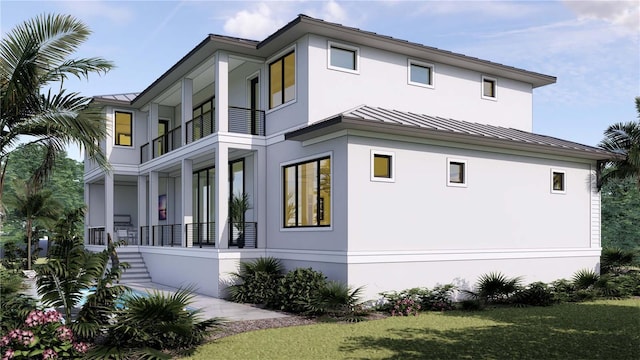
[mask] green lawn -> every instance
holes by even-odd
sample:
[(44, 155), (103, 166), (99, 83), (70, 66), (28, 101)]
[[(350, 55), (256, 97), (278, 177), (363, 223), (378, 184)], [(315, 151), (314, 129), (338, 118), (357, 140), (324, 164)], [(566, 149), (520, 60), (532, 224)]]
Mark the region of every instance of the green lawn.
[(637, 359), (640, 355), (640, 299), (613, 301), (600, 301), (577, 304), (564, 304), (543, 308), (504, 308), (473, 312), (425, 313), (415, 317), (397, 317), (352, 324), (322, 324), (247, 332), (218, 340), (200, 347), (191, 359)]

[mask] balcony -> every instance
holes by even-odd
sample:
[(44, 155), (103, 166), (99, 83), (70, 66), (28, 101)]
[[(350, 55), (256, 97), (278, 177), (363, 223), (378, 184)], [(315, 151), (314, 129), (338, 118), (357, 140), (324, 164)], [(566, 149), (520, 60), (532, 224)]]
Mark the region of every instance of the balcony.
[[(265, 112), (261, 110), (254, 110), (246, 108), (236, 107), (230, 106), (228, 111), (229, 127), (229, 132), (234, 133), (265, 136)], [(141, 146), (140, 151), (140, 162), (143, 163), (179, 148), (182, 146), (181, 137), (181, 127), (176, 127), (166, 134), (153, 139), (151, 143), (147, 143)], [(215, 112), (212, 111), (191, 120), (186, 123), (186, 144), (192, 143), (214, 133), (216, 126)], [(149, 155), (149, 146), (152, 146), (151, 158)]]
[[(146, 226), (141, 227), (141, 245), (146, 246), (173, 247), (182, 247), (182, 224), (172, 224), (170, 225), (158, 225), (150, 227)], [(230, 228), (228, 244), (229, 247), (244, 248), (257, 248), (257, 223), (253, 222), (246, 222), (241, 224), (235, 223), (229, 223)], [(215, 234), (216, 228), (214, 222), (205, 222), (203, 223), (189, 223), (184, 226), (187, 238), (193, 247), (215, 247)]]

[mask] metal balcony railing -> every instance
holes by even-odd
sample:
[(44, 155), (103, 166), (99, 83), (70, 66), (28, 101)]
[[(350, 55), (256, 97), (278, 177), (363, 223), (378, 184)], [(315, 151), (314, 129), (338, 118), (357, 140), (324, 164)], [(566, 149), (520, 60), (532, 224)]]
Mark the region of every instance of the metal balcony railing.
[(215, 121), (214, 110), (206, 113), (191, 120), (186, 123), (186, 142), (190, 143), (205, 137), (211, 134), (215, 131)]
[(229, 240), (229, 247), (248, 248), (257, 248), (257, 222), (245, 222), (243, 223), (230, 223)]
[(172, 224), (170, 225), (156, 225), (152, 227), (150, 243), (151, 246), (182, 246), (182, 241), (181, 234), (182, 224)]
[(89, 245), (105, 245), (106, 241), (105, 227), (89, 227), (88, 230), (88, 237), (87, 241)]
[(239, 107), (229, 106), (229, 132), (265, 136), (265, 112), (261, 110), (255, 110)]
[(191, 242), (193, 247), (197, 246), (201, 248), (204, 246), (212, 247), (215, 246), (215, 232), (216, 230), (214, 222), (206, 222), (202, 223), (195, 223), (185, 224), (187, 239), (187, 243)]

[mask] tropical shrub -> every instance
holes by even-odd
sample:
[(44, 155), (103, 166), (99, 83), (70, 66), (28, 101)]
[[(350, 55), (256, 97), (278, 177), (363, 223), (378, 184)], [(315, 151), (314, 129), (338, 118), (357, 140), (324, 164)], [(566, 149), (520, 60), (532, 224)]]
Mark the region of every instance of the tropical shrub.
[(499, 272), (492, 272), (490, 273), (481, 275), (476, 284), (476, 292), (465, 290), (466, 293), (488, 303), (508, 303), (513, 295), (521, 288), (521, 277), (510, 278)]
[(516, 292), (513, 297), (512, 301), (518, 305), (543, 306), (549, 306), (555, 303), (553, 292), (548, 285), (542, 282), (535, 282)]
[(165, 351), (169, 350), (188, 354), (198, 345), (202, 343), (210, 332), (221, 324), (221, 319), (217, 318), (202, 320), (200, 310), (193, 310), (189, 308), (193, 301), (193, 295), (190, 288), (183, 288), (170, 295), (157, 290), (144, 296), (136, 293), (127, 293), (123, 298), (123, 307), (115, 311), (115, 315), (107, 329), (105, 341), (90, 352), (86, 357), (95, 359), (112, 358), (126, 359), (135, 358), (169, 359), (170, 355)]
[(53, 309), (45, 312), (40, 310), (32, 310), (28, 315), (22, 326), (11, 330), (0, 339), (0, 352), (4, 359), (29, 359), (40, 358), (44, 359), (63, 358), (78, 358), (89, 349), (88, 345), (82, 342), (76, 342), (71, 328), (62, 324), (62, 315)]
[(284, 277), (279, 279), (278, 285), (275, 298), (271, 307), (277, 309), (297, 313), (302, 313), (307, 311), (313, 297), (317, 294), (318, 290), (324, 286), (327, 278), (321, 273), (310, 268), (299, 268), (288, 272)]
[(416, 287), (414, 288), (407, 289), (400, 291), (381, 292), (380, 294), (383, 298), (381, 304), (378, 308), (379, 310), (387, 312), (393, 315), (406, 315), (406, 311), (402, 311), (402, 308), (411, 307), (412, 311), (416, 308), (416, 304), (422, 309), (422, 300), (431, 297), (431, 292), (428, 288), (422, 287)]
[(602, 250), (601, 259), (601, 273), (618, 273), (622, 272), (626, 269), (634, 264), (634, 260), (636, 256), (636, 252), (632, 250), (625, 250), (617, 248), (606, 248)]
[(320, 288), (313, 298), (309, 306), (309, 312), (313, 314), (323, 314), (335, 318), (339, 318), (356, 321), (359, 320), (359, 316), (364, 315), (365, 311), (361, 305), (361, 294), (364, 287), (359, 287), (354, 289), (344, 283), (335, 281), (327, 281), (324, 286)]
[(552, 293), (553, 298), (554, 302), (573, 302), (578, 301), (576, 294), (577, 289), (572, 282), (566, 279), (559, 279), (552, 282), (549, 287)]
[(252, 261), (240, 263), (239, 271), (231, 274), (237, 284), (232, 285), (227, 288), (229, 295), (229, 299), (235, 302), (271, 305), (275, 303), (279, 281), (283, 274), (284, 268), (279, 259), (271, 257), (262, 257)]
[(455, 309), (453, 302), (453, 294), (456, 289), (456, 286), (452, 284), (445, 284), (436, 286), (427, 294), (420, 296), (421, 305), (424, 310), (439, 311), (446, 311)]
[(599, 275), (595, 271), (588, 269), (581, 269), (576, 272), (572, 278), (573, 283), (576, 289), (581, 290), (586, 290), (592, 287), (599, 279)]
[(23, 276), (20, 271), (10, 270), (0, 266), (0, 333), (5, 334), (11, 330), (19, 327), (23, 324), (31, 310), (35, 308), (36, 300), (20, 292), (24, 289)]

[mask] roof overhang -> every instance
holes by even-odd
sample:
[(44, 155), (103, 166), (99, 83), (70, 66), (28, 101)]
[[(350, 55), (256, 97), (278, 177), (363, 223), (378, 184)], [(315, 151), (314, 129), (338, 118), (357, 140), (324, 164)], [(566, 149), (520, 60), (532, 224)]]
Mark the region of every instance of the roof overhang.
[(442, 130), (438, 130), (381, 122), (376, 122), (371, 120), (340, 115), (328, 119), (285, 134), (285, 140), (305, 141), (345, 130), (352, 131), (360, 131), (390, 135), (404, 136), (424, 139), (459, 143), (511, 150), (527, 151), (541, 154), (558, 155), (598, 161), (619, 158), (619, 155), (595, 148), (593, 151), (565, 148), (557, 146), (520, 142), (506, 139), (490, 138), (483, 136), (464, 134)]

